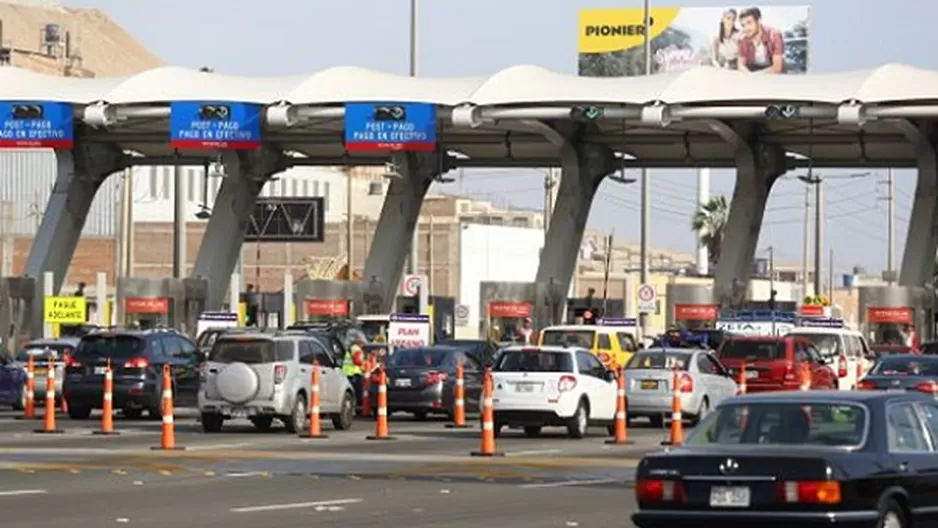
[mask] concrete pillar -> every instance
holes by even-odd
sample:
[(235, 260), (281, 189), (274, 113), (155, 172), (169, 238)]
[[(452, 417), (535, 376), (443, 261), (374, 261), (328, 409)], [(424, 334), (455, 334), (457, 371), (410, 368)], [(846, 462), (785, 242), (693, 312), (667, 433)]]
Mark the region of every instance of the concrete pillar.
[(107, 276), (106, 272), (97, 272), (96, 277), (96, 318), (95, 323), (101, 327), (105, 327), (111, 325), (107, 319), (107, 311), (108, 289)]
[[(29, 324), (33, 335), (41, 335), (43, 328), (43, 311), (41, 278), (45, 272), (52, 272), (54, 280), (53, 291), (59, 291), (65, 278), (97, 190), (109, 175), (124, 168), (122, 152), (112, 146), (99, 144), (87, 144), (79, 140), (72, 150), (56, 150), (57, 168), (57, 177), (48, 202), (45, 207), (41, 223), (32, 244), (23, 272), (24, 276), (35, 278), (37, 282), (36, 298), (41, 300), (33, 303)], [(22, 327), (26, 322), (20, 320), (18, 326)]]
[[(37, 304), (44, 307), (46, 298), (55, 296), (58, 289), (54, 286), (55, 282), (55, 277), (54, 273), (50, 271), (43, 272), (42, 281), (42, 296)], [(43, 333), (42, 335), (44, 339), (50, 339), (54, 338), (53, 323), (50, 323), (43, 320)]]
[(440, 164), (438, 155), (407, 153), (394, 154), (393, 160), (401, 177), (391, 180), (364, 267), (363, 281), (365, 289), (376, 297), (374, 303), (380, 302), (380, 312), (387, 312), (391, 310), (409, 248), (417, 223), (424, 198), (434, 178), (440, 174)]
[(213, 206), (211, 215), (192, 273), (192, 277), (206, 279), (208, 283), (205, 311), (221, 310), (230, 280), (240, 257), (245, 234), (260, 191), (272, 175), (285, 169), (284, 157), (281, 152), (266, 147), (256, 151), (233, 151), (222, 154), (226, 175)]
[(296, 307), (293, 283), (293, 278), (292, 271), (288, 269), (284, 272), (283, 303), (282, 323), (284, 329), (295, 324)]
[[(540, 313), (544, 307), (557, 304), (564, 306), (574, 274), (582, 240), (593, 199), (604, 177), (620, 168), (612, 150), (605, 146), (576, 144), (567, 142), (561, 149), (561, 163), (562, 173), (556, 200), (551, 217), (535, 280), (538, 285), (553, 285), (551, 289), (556, 299), (537, 299), (535, 309), (538, 321), (550, 321), (559, 314), (552, 314), (549, 307), (546, 313)], [(550, 295), (551, 291), (543, 290)]]
[(737, 177), (730, 206), (729, 216), (724, 231), (719, 259), (714, 271), (715, 282), (714, 287), (715, 301), (722, 306), (738, 305), (744, 301), (758, 243), (766, 205), (773, 184), (786, 169), (784, 150), (775, 147), (757, 144), (740, 140), (737, 149)]
[(923, 130), (917, 145), (918, 171), (917, 183), (909, 223), (906, 242), (899, 277), (899, 284), (903, 286), (920, 287), (931, 282), (935, 271), (935, 256), (938, 249), (938, 159), (936, 159), (936, 148), (928, 131)]

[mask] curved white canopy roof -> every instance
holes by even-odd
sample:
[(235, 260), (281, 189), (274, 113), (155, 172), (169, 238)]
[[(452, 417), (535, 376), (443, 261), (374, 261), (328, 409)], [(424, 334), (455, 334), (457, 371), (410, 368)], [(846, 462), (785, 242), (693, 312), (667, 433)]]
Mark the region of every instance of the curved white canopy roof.
[(784, 101), (838, 104), (852, 99), (866, 104), (938, 102), (938, 72), (899, 64), (889, 64), (873, 69), (827, 74), (789, 75), (761, 75), (703, 67), (676, 74), (664, 74), (647, 77), (591, 78), (567, 75), (528, 65), (510, 67), (485, 78), (413, 78), (353, 67), (330, 68), (305, 76), (279, 77), (251, 77), (231, 76), (176, 67), (162, 67), (124, 78), (77, 79), (46, 75), (12, 67), (0, 67), (0, 100), (47, 100), (85, 104), (100, 101), (116, 104), (159, 103), (176, 100), (221, 100), (267, 104), (284, 101), (294, 104), (339, 104), (352, 101), (424, 102), (447, 106), (469, 103), (492, 106), (525, 104), (594, 103), (640, 105), (655, 101), (671, 104)]

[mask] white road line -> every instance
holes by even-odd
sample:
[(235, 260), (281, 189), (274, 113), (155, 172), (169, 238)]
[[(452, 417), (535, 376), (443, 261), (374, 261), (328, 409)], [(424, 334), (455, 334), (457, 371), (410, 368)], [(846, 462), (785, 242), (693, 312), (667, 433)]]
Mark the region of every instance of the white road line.
[(341, 499), (321, 501), (285, 504), (281, 504), (234, 508), (229, 510), (233, 513), (246, 513), (308, 508), (335, 506), (359, 503), (364, 501), (360, 498), (351, 498), (347, 499)]
[(507, 452), (505, 456), (529, 456), (536, 455), (555, 454), (564, 452), (560, 449), (546, 449), (542, 450), (531, 450), (523, 451)]
[(577, 486), (607, 484), (619, 482), (623, 479), (597, 479), (595, 480), (577, 480), (557, 482), (530, 484), (520, 485), (520, 488), (530, 489), (543, 488), (551, 488)]
[(225, 474), (226, 477), (233, 478), (239, 478), (257, 476), (261, 476), (269, 473), (257, 471), (252, 472), (243, 472), (229, 473)]
[(187, 447), (188, 452), (189, 451), (220, 450), (225, 449), (234, 449), (242, 447), (257, 445), (255, 442), (243, 442), (241, 443), (219, 444), (197, 445)]
[(15, 496), (30, 495), (45, 494), (48, 492), (45, 490), (33, 489), (35, 490), (18, 490), (0, 491), (0, 496)]

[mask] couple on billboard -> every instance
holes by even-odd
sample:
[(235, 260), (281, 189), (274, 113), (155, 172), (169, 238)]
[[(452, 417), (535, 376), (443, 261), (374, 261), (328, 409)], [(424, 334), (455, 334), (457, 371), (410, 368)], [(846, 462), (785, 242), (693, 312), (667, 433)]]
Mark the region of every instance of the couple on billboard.
[(727, 9), (723, 14), (719, 24), (719, 31), (712, 41), (711, 50), (711, 62), (715, 67), (759, 73), (772, 73), (779, 74), (786, 73), (785, 64), (785, 41), (781, 30), (763, 24), (761, 10), (755, 6), (738, 12), (734, 9)]

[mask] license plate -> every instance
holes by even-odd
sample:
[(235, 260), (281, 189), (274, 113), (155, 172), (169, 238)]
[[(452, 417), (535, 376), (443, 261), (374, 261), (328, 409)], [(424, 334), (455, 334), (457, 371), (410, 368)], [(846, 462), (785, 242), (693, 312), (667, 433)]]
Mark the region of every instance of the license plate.
[(712, 487), (710, 495), (710, 507), (736, 508), (749, 508), (751, 499), (749, 487)]
[(642, 380), (640, 385), (641, 389), (646, 390), (658, 390), (658, 380)]
[(746, 372), (746, 378), (749, 379), (755, 379), (759, 377), (759, 375), (758, 371), (750, 370)]
[(228, 409), (226, 413), (233, 419), (246, 418), (248, 414), (246, 409)]
[(40, 369), (34, 369), (34, 376), (37, 377), (42, 377), (47, 376), (48, 372), (48, 369), (44, 368)]
[(94, 368), (94, 374), (97, 375), (104, 375), (106, 372), (106, 367), (102, 366), (99, 366)]
[(534, 390), (534, 385), (529, 383), (519, 384), (521, 383), (517, 384), (516, 385), (516, 391), (519, 392), (533, 392)]
[(398, 387), (411, 387), (412, 385), (412, 380), (410, 379), (396, 379), (395, 382), (395, 386)]

